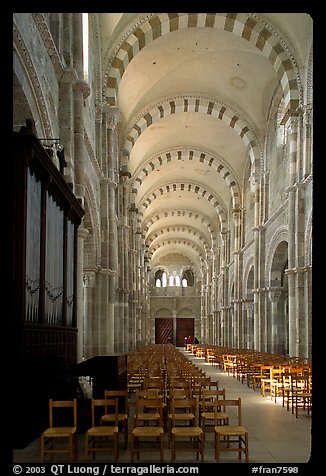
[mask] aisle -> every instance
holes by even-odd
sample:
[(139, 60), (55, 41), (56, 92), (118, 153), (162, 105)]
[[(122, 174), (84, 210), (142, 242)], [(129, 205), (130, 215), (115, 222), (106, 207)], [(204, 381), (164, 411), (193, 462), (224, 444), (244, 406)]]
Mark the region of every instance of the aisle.
[(219, 389), (225, 388), (227, 397), (232, 398), (242, 397), (242, 409), (243, 425), (247, 427), (249, 434), (249, 454), (251, 463), (305, 463), (309, 461), (311, 448), (311, 417), (306, 414), (302, 415), (297, 418), (279, 404), (276, 404), (266, 397), (262, 397), (259, 390), (254, 391), (231, 376), (206, 363), (203, 358), (198, 358), (183, 349), (178, 349), (197, 366), (205, 371), (206, 375), (219, 382)]

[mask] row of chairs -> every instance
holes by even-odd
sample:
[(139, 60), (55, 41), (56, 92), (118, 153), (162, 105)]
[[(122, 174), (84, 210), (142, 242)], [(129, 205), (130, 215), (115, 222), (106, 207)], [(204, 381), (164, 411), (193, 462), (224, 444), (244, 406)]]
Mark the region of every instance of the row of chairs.
[[(92, 425), (85, 433), (85, 453), (84, 458), (87, 462), (90, 454), (94, 457), (97, 451), (107, 451), (112, 449), (114, 460), (119, 461), (119, 435), (124, 434), (125, 449), (128, 449), (128, 434), (130, 434), (130, 443), (131, 461), (139, 460), (141, 451), (159, 449), (160, 461), (164, 462), (164, 435), (167, 435), (167, 445), (171, 453), (171, 462), (175, 461), (177, 451), (195, 451), (197, 460), (204, 461), (205, 439), (207, 432), (213, 432), (215, 441), (215, 459), (220, 462), (220, 451), (237, 451), (240, 459), (244, 452), (246, 462), (249, 461), (248, 432), (242, 425), (241, 399), (226, 399), (225, 390), (218, 390), (218, 382), (214, 382), (215, 388), (209, 387), (212, 382), (205, 379), (201, 372), (173, 346), (166, 345), (162, 347), (149, 348), (137, 354), (137, 359), (130, 358), (130, 362), (134, 364), (136, 360), (141, 361), (142, 373), (141, 385), (130, 392), (130, 388), (123, 390), (106, 390), (103, 399), (91, 399)], [(71, 461), (77, 459), (77, 400), (67, 402), (50, 400), (50, 426), (41, 434), (41, 461), (44, 462), (46, 455), (62, 452), (68, 453)], [(73, 412), (73, 426), (54, 426), (53, 409), (68, 406)], [(66, 449), (54, 448), (53, 441), (61, 437), (67, 438), (69, 443)], [(129, 404), (134, 398), (134, 416), (131, 415)], [(228, 407), (233, 407), (236, 411), (227, 412)], [(134, 370), (138, 374), (140, 367), (135, 365)]]
[(301, 410), (305, 411), (309, 416), (312, 410), (312, 367), (311, 362), (307, 359), (263, 352), (247, 349), (237, 349), (218, 346), (211, 346), (207, 345), (197, 346), (192, 345), (189, 350), (196, 356), (198, 353), (198, 347), (200, 347), (201, 353), (205, 350), (205, 360), (212, 365), (217, 366), (223, 371), (237, 379), (255, 391), (258, 389), (262, 396), (271, 398), (275, 403), (281, 400), (283, 405), (294, 414), (298, 418)]
[[(221, 451), (237, 451), (239, 459), (245, 453), (245, 462), (249, 461), (248, 431), (242, 426), (241, 399), (226, 399), (225, 389), (218, 390), (218, 382), (212, 382), (200, 369), (173, 346), (165, 346), (165, 352), (164, 365), (160, 367), (161, 371), (161, 378), (157, 379), (152, 374), (152, 393), (155, 386), (162, 399), (162, 411), (166, 410), (166, 418), (160, 427), (161, 436), (159, 448), (161, 448), (164, 430), (168, 432), (168, 446), (171, 450), (171, 461), (175, 461), (176, 453), (180, 448), (184, 451), (195, 451), (197, 459), (204, 461), (205, 443), (206, 434), (210, 431), (214, 433), (215, 451), (215, 459), (219, 463)], [(142, 384), (145, 389), (136, 391), (136, 403), (137, 396), (144, 397), (148, 391), (149, 376), (145, 375)], [(144, 431), (137, 428), (132, 431), (132, 447), (136, 446), (138, 457), (140, 435), (135, 438), (133, 434)], [(227, 407), (233, 407), (236, 411), (227, 412)], [(189, 443), (185, 446), (185, 438)], [(156, 346), (155, 353), (159, 350)], [(160, 414), (157, 408), (157, 416)], [(232, 414), (232, 421), (229, 420)]]

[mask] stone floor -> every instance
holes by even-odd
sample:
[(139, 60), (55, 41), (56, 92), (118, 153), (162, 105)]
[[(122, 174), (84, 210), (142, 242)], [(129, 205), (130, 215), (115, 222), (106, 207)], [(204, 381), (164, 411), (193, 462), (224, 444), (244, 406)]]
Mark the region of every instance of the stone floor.
[[(312, 415), (302, 411), (298, 418), (284, 408), (280, 402), (274, 403), (267, 397), (261, 396), (259, 388), (255, 391), (231, 376), (208, 364), (202, 359), (180, 349), (190, 359), (199, 367), (203, 369), (213, 380), (218, 380), (220, 388), (225, 388), (227, 398), (233, 398), (242, 397), (242, 413), (243, 425), (248, 428), (249, 438), (249, 457), (250, 463), (262, 464), (267, 463), (279, 463), (292, 464), (309, 462), (311, 450), (311, 439)], [(26, 448), (13, 451), (13, 463), (39, 463), (39, 439), (36, 439)], [(215, 463), (214, 455), (213, 434), (208, 434), (205, 449), (205, 463)], [(176, 463), (196, 463), (195, 453), (179, 451), (177, 455)], [(141, 453), (139, 463), (159, 463), (159, 452)], [(131, 463), (130, 451), (123, 448), (123, 442), (121, 437), (121, 442), (119, 463)], [(222, 453), (221, 463), (243, 463), (238, 461), (236, 453)], [(84, 462), (84, 434), (79, 434), (79, 451), (78, 462)], [(112, 452), (97, 455), (95, 462), (113, 462)], [(165, 437), (166, 442), (164, 458), (166, 463), (170, 463), (171, 452), (167, 445), (167, 433)], [(133, 398), (132, 396), (129, 403), (132, 409)]]

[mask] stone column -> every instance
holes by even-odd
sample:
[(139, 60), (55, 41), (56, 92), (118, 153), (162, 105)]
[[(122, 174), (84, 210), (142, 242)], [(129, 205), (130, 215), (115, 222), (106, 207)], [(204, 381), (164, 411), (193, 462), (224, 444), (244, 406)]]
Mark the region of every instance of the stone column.
[(262, 248), (261, 237), (261, 228), (262, 227), (258, 226), (254, 228), (254, 274), (254, 287), (253, 291), (254, 299), (254, 350), (262, 350), (262, 347), (264, 339), (264, 326), (263, 299), (262, 292), (264, 289), (262, 286), (262, 263), (264, 263), (264, 249)]
[(84, 295), (84, 309), (83, 332), (83, 352), (82, 359), (88, 359), (94, 356), (93, 349), (94, 341), (98, 341), (98, 337), (96, 335), (96, 326), (94, 326), (94, 313), (95, 311), (94, 306), (93, 295), (95, 286), (96, 276), (95, 271), (85, 271), (83, 275)]
[(248, 349), (254, 349), (254, 326), (252, 320), (253, 301), (244, 298), (243, 302), (244, 306), (243, 313), (245, 316), (243, 327), (244, 333), (244, 347)]
[(142, 236), (140, 228), (139, 223), (137, 223), (137, 228), (135, 234), (135, 251), (136, 249), (135, 258), (135, 309), (136, 313), (135, 318), (136, 343), (136, 348), (141, 347), (141, 304), (140, 297), (141, 275), (141, 240)]
[(121, 316), (123, 324), (123, 341), (122, 352), (129, 352), (129, 343), (130, 339), (129, 334), (129, 303), (128, 305), (130, 291), (129, 286), (129, 266), (131, 265), (130, 258), (129, 232), (130, 228), (129, 224), (128, 203), (128, 196), (127, 185), (130, 174), (127, 169), (127, 165), (128, 157), (123, 156), (121, 160), (122, 164), (120, 172), (120, 184), (121, 210), (122, 214), (121, 219), (121, 232), (120, 236), (121, 244), (121, 261), (120, 270), (121, 274), (120, 279), (120, 285), (122, 296), (122, 300), (121, 304), (122, 308), (122, 314)]
[(77, 362), (81, 362), (83, 355), (83, 340), (84, 326), (83, 317), (84, 313), (83, 288), (83, 282), (84, 242), (88, 234), (88, 230), (79, 225), (77, 236), (77, 257), (76, 288), (77, 324), (78, 333), (77, 336)]
[(304, 127), (303, 134), (303, 179), (309, 176), (312, 172), (312, 159), (313, 155), (312, 148), (312, 141), (313, 121), (312, 114), (313, 116), (312, 106), (303, 106), (303, 129)]
[(279, 324), (279, 315), (278, 304), (280, 299), (281, 293), (283, 288), (279, 287), (268, 287), (268, 294), (271, 304), (271, 330), (270, 328), (271, 336), (271, 353), (278, 353), (283, 350), (280, 348), (280, 341), (279, 337), (280, 333)]
[(296, 294), (295, 288), (296, 280), (294, 270), (296, 266), (296, 249), (295, 238), (296, 220), (295, 216), (296, 206), (296, 188), (295, 184), (296, 182), (297, 168), (296, 164), (297, 158), (297, 139), (298, 119), (295, 115), (288, 119), (287, 126), (289, 146), (289, 187), (287, 188), (288, 198), (288, 226), (289, 230), (288, 249), (288, 269), (289, 305), (289, 352), (290, 356), (298, 356), (298, 350), (297, 317)]
[(312, 321), (311, 323), (312, 317), (312, 267), (310, 264), (305, 266), (305, 271), (304, 275), (305, 283), (305, 295), (307, 319), (308, 337), (308, 341), (307, 345), (308, 345), (306, 357), (310, 359), (312, 358)]
[(259, 303), (259, 298), (260, 276), (260, 264), (259, 229), (259, 212), (260, 190), (258, 185), (256, 181), (252, 178), (252, 187), (254, 191), (254, 226), (253, 230), (254, 240), (254, 287), (253, 291), (254, 299), (254, 349), (260, 350), (260, 336)]
[(107, 106), (106, 110), (108, 133), (108, 194), (109, 248), (109, 299), (109, 315), (113, 322), (113, 329), (114, 341), (110, 343), (113, 344), (112, 351), (117, 352), (119, 347), (119, 341), (121, 337), (121, 329), (119, 329), (119, 316), (118, 309), (116, 309), (117, 294), (118, 252), (118, 233), (116, 192), (118, 184), (118, 155), (117, 132), (116, 127), (119, 121), (119, 111), (117, 107)]
[[(73, 95), (73, 142), (74, 186), (74, 193), (79, 200), (82, 206), (84, 206), (85, 185), (85, 167), (84, 162), (85, 158), (84, 141), (84, 129), (83, 110), (84, 100), (90, 93), (89, 87), (83, 79), (82, 58), (82, 18), (81, 13), (74, 13), (72, 16), (72, 31), (73, 35), (72, 42), (72, 51), (73, 67), (77, 73), (71, 75), (76, 78), (72, 81)], [(84, 238), (82, 230), (78, 234), (78, 271), (77, 275), (79, 276), (77, 284), (77, 321), (79, 330), (81, 335), (77, 340), (77, 357), (80, 361), (83, 353), (82, 346), (83, 324), (83, 267), (84, 245)]]
[(130, 246), (129, 255), (129, 270), (128, 268), (130, 285), (129, 306), (130, 310), (129, 315), (129, 349), (136, 349), (136, 339), (137, 333), (136, 320), (137, 310), (136, 312), (137, 300), (137, 282), (136, 284), (137, 267), (136, 235), (137, 224), (136, 223), (138, 211), (133, 202), (129, 207), (130, 219), (129, 242)]

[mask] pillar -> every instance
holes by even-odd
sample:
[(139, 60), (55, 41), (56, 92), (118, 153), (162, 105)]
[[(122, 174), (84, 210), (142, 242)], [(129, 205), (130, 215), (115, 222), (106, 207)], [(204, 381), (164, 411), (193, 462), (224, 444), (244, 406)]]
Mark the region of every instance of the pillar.
[(289, 352), (290, 356), (298, 356), (298, 346), (299, 344), (297, 330), (297, 317), (296, 294), (295, 288), (296, 284), (295, 270), (296, 264), (296, 250), (295, 237), (296, 221), (295, 217), (296, 205), (296, 176), (297, 172), (296, 168), (297, 154), (297, 139), (298, 119), (296, 116), (292, 116), (288, 119), (287, 126), (289, 149), (289, 187), (287, 188), (288, 198), (288, 227), (289, 231), (288, 236), (288, 268), (287, 273), (288, 277), (289, 297)]
[(84, 295), (84, 305), (83, 328), (83, 349), (82, 360), (87, 359), (93, 357), (93, 349), (94, 343), (98, 342), (98, 336), (96, 336), (96, 327), (94, 317), (95, 310), (94, 307), (94, 292), (96, 281), (96, 275), (95, 271), (85, 271), (83, 275)]
[(81, 226), (79, 226), (77, 234), (77, 260), (76, 285), (76, 289), (77, 323), (77, 327), (78, 331), (77, 336), (77, 363), (81, 361), (83, 357), (83, 348), (84, 320), (83, 318), (84, 314), (84, 306), (83, 283), (83, 268), (84, 246), (84, 242), (88, 234), (87, 230)]

